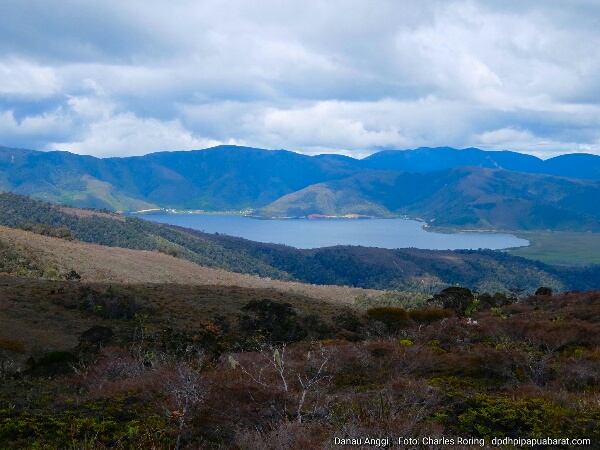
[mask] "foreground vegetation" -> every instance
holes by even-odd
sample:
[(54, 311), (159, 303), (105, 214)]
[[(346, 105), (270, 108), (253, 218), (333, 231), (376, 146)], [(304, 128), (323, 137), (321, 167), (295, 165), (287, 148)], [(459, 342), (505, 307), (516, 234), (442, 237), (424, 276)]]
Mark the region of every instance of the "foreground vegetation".
[[(168, 285), (107, 285), (68, 281), (26, 280), (7, 277), (0, 279), (0, 321), (11, 326), (0, 326), (0, 440), (5, 448), (237, 448), (241, 449), (342, 448), (334, 439), (408, 437), (413, 439), (462, 437), (489, 441), (494, 437), (589, 439), (593, 449), (600, 439), (600, 291), (553, 295), (548, 288), (538, 290), (538, 295), (518, 299), (499, 295), (474, 295), (465, 288), (447, 288), (431, 298), (388, 298), (390, 307), (361, 298), (356, 308), (338, 306), (272, 290)], [(481, 448), (477, 443), (452, 448)], [(560, 444), (543, 448), (571, 448)]]

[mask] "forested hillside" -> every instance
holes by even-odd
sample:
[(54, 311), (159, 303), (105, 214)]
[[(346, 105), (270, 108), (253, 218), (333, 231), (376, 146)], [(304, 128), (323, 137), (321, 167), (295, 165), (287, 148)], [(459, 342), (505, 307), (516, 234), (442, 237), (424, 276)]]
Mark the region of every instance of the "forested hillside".
[(273, 151), (244, 147), (222, 146), (204, 150), (156, 153), (135, 157), (102, 159), (63, 152), (38, 152), (0, 147), (0, 188), (47, 201), (85, 207), (104, 208), (114, 211), (132, 211), (157, 208), (217, 211), (250, 211), (262, 217), (300, 217), (314, 214), (332, 216), (357, 215), (387, 217), (402, 215), (425, 218), (431, 226), (485, 229), (599, 231), (600, 157), (592, 155), (563, 155), (547, 161), (513, 152), (495, 152), (476, 149), (424, 148), (414, 150), (378, 152), (362, 160), (336, 155), (309, 156), (282, 150)]
[(16, 227), (62, 238), (72, 238), (108, 246), (159, 251), (206, 266), (282, 280), (293, 280), (315, 284), (333, 284), (375, 289), (398, 289), (432, 294), (447, 286), (459, 285), (483, 292), (533, 292), (540, 286), (551, 286), (555, 291), (592, 289), (596, 287), (600, 276), (600, 268), (595, 266), (580, 268), (560, 268), (494, 251), (435, 251), (412, 249), (393, 250), (361, 247), (336, 247), (308, 250), (299, 250), (288, 246), (258, 243), (242, 239), (153, 223), (139, 218), (57, 206), (14, 194), (0, 194), (0, 225)]
[(318, 184), (287, 195), (268, 206), (257, 211), (256, 215), (270, 217), (294, 217), (314, 215), (341, 216), (351, 213), (382, 217), (405, 215), (422, 218), (431, 227), (452, 227), (466, 229), (525, 230), (539, 229), (593, 231), (600, 231), (600, 181), (578, 180), (542, 175), (525, 174), (503, 170), (471, 167), (460, 167), (431, 173), (379, 171), (363, 173), (341, 180)]
[(3, 189), (45, 200), (79, 206), (129, 211), (154, 207), (164, 207), (188, 209), (229, 210), (251, 208), (267, 205), (282, 196), (318, 182), (342, 178), (359, 170), (358, 161), (350, 158), (326, 157), (312, 157), (287, 151), (271, 151), (242, 147), (223, 146), (212, 149), (197, 151), (155, 153), (139, 157), (102, 159), (63, 152), (40, 152), (0, 147), (0, 185)]
[[(249, 255), (245, 255), (225, 248), (214, 242), (173, 230), (169, 227), (156, 224), (134, 217), (126, 217), (106, 213), (82, 214), (73, 209), (64, 209), (58, 206), (34, 200), (23, 196), (3, 192), (0, 196), (0, 225), (15, 227), (36, 231), (35, 224), (44, 225), (57, 230), (67, 228), (71, 236), (82, 241), (115, 247), (145, 250), (156, 250), (178, 256), (208, 267), (217, 267), (238, 272), (249, 273), (281, 279), (290, 279), (289, 275), (263, 263)], [(53, 232), (43, 228), (36, 229), (42, 233), (49, 234)]]

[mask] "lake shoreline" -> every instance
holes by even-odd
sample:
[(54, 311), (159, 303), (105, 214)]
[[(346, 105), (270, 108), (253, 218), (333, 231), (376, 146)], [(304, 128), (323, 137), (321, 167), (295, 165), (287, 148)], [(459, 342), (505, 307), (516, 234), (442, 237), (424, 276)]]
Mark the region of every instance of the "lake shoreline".
[(480, 249), (505, 250), (529, 245), (529, 241), (508, 233), (475, 231), (446, 233), (440, 232), (422, 221), (406, 218), (384, 219), (380, 218), (336, 217), (299, 218), (258, 220), (248, 215), (236, 214), (172, 213), (138, 215), (149, 221), (185, 227), (208, 233), (216, 233), (239, 237), (257, 242), (286, 245), (301, 249), (319, 248), (348, 245), (394, 249), (405, 248), (415, 248), (435, 250), (475, 250)]

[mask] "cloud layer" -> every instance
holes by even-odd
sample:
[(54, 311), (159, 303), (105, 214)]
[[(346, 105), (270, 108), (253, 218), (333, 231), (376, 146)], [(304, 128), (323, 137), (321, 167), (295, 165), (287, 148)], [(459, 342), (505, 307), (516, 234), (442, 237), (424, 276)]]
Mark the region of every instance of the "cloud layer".
[(3, 7), (3, 36), (0, 42), (0, 144), (45, 150), (58, 149), (99, 156), (139, 155), (155, 151), (204, 148), (222, 143), (289, 149), (311, 154), (329, 152), (361, 157), (380, 149), (400, 149), (428, 146), (474, 147), (517, 150), (546, 158), (562, 153), (583, 152), (600, 154), (600, 10), (600, 3), (590, 0), (528, 2), (439, 0), (407, 1), (273, 1), (217, 0), (168, 2), (159, 0), (42, 2), (6, 0)]

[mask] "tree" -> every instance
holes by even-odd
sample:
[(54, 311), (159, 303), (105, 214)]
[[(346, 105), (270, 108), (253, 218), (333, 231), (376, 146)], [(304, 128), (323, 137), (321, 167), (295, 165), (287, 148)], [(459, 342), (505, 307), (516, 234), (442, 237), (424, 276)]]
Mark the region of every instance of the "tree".
[(542, 286), (543, 287), (540, 287), (535, 291), (535, 295), (546, 296), (552, 296), (553, 292), (551, 288), (550, 287)]
[[(278, 346), (264, 344), (259, 348), (260, 359), (249, 364), (240, 362), (230, 354), (229, 361), (233, 369), (239, 369), (255, 383), (272, 391), (274, 387), (282, 391), (287, 399), (292, 398), (296, 397), (295, 404), (296, 421), (301, 424), (303, 420), (303, 409), (309, 393), (315, 390), (318, 384), (322, 381), (330, 379), (330, 376), (325, 373), (325, 368), (330, 361), (331, 355), (320, 344), (318, 348), (309, 350), (306, 354), (306, 360), (304, 365), (294, 368), (287, 364), (287, 344), (284, 343)], [(269, 369), (274, 370), (277, 375), (275, 379), (279, 380), (278, 384), (269, 379)], [(287, 400), (284, 409), (284, 416), (287, 416)], [(294, 393), (294, 385), (296, 388)]]
[(465, 316), (470, 308), (474, 306), (475, 302), (475, 298), (473, 294), (469, 289), (460, 287), (449, 287), (434, 296), (432, 300), (440, 304), (445, 308), (453, 310), (458, 316)]
[(170, 412), (170, 418), (176, 421), (178, 426), (176, 449), (181, 449), (181, 442), (186, 422), (192, 410), (200, 404), (204, 399), (206, 391), (200, 379), (200, 374), (198, 369), (193, 367), (189, 362), (181, 362), (177, 364), (175, 377), (166, 384), (166, 389), (173, 399), (177, 409)]
[(301, 340), (308, 334), (302, 327), (300, 319), (291, 304), (276, 302), (266, 299), (260, 300), (252, 300), (241, 309), (248, 313), (241, 318), (240, 324), (243, 331), (251, 337), (258, 337), (263, 338), (269, 342), (274, 344), (288, 342), (295, 342)]

